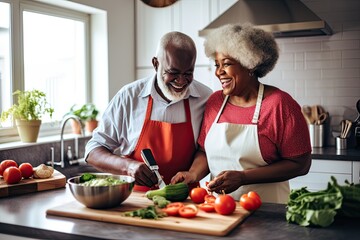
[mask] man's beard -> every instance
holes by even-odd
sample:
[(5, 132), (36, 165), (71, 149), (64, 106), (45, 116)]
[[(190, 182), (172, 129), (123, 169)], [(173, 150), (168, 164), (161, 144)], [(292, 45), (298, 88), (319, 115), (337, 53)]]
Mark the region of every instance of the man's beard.
[(162, 74), (163, 70), (159, 65), (159, 67), (157, 71), (157, 82), (158, 86), (163, 94), (168, 100), (176, 102), (181, 100), (184, 99), (184, 98), (188, 91), (188, 87), (189, 85), (181, 92), (177, 92), (173, 91), (173, 89), (165, 84)]

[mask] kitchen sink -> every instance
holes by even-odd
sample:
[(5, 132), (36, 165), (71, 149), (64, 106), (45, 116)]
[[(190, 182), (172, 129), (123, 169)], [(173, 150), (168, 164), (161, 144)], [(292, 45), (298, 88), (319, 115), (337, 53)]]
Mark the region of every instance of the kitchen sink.
[(92, 166), (86, 163), (84, 158), (80, 159), (79, 159), (71, 161), (71, 165), (70, 163), (66, 161), (64, 169), (59, 166), (55, 166), (55, 169), (60, 172), (67, 177), (65, 178), (68, 179), (72, 177), (80, 175), (84, 173), (88, 173), (95, 172), (93, 173), (101, 172)]

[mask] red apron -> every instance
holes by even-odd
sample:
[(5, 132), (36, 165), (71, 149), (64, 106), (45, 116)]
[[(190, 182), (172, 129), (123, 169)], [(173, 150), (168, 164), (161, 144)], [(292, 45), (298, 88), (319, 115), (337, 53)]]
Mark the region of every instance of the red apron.
[[(191, 121), (191, 115), (188, 98), (184, 100), (184, 105), (186, 116), (186, 122), (180, 123), (172, 123), (150, 120), (152, 108), (153, 100), (151, 96), (149, 96), (148, 104), (144, 124), (141, 133), (134, 151), (129, 156), (129, 157), (138, 161), (143, 161), (140, 154), (142, 149), (150, 148), (159, 167), (159, 172), (166, 184), (170, 183), (172, 177), (179, 171), (188, 171), (193, 161), (193, 156), (195, 152), (195, 144)], [(134, 190), (137, 191), (148, 191), (150, 188), (143, 186), (135, 185)]]

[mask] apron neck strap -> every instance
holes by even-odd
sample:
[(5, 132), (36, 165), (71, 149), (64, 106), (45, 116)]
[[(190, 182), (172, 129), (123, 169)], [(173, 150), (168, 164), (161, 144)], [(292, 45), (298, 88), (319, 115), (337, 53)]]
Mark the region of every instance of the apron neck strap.
[(261, 83), (260, 82), (259, 87), (258, 95), (257, 99), (255, 111), (253, 116), (252, 123), (257, 124), (259, 116), (261, 106), (263, 97), (264, 89), (264, 85)]
[(220, 110), (219, 110), (217, 115), (214, 121), (216, 123), (217, 123), (220, 116), (224, 108), (224, 107), (228, 100), (229, 96), (230, 95), (226, 95), (221, 107)]
[[(263, 97), (264, 90), (264, 86), (261, 82), (259, 85), (258, 95), (257, 99), (256, 106), (253, 117), (252, 122), (252, 123), (257, 124), (259, 116), (261, 105)], [(230, 95), (226, 95), (221, 107), (214, 121), (215, 123), (218, 122), (220, 116), (224, 108), (224, 107), (228, 100), (229, 96)]]
[(153, 100), (150, 94), (149, 96), (148, 103), (146, 113), (145, 120), (150, 120), (152, 109)]

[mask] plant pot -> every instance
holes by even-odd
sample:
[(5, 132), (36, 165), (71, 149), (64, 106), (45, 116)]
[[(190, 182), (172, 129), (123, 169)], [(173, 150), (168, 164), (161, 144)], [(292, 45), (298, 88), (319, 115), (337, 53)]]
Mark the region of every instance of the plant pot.
[(81, 130), (82, 128), (81, 124), (78, 124), (80, 123), (72, 119), (69, 121), (71, 121), (72, 131), (74, 134), (81, 134)]
[(96, 120), (89, 120), (85, 122), (85, 125), (86, 131), (92, 133), (94, 129), (98, 126), (98, 121)]
[(40, 127), (41, 123), (41, 120), (24, 120), (16, 119), (16, 123), (19, 135), (22, 142), (36, 142), (38, 137)]

